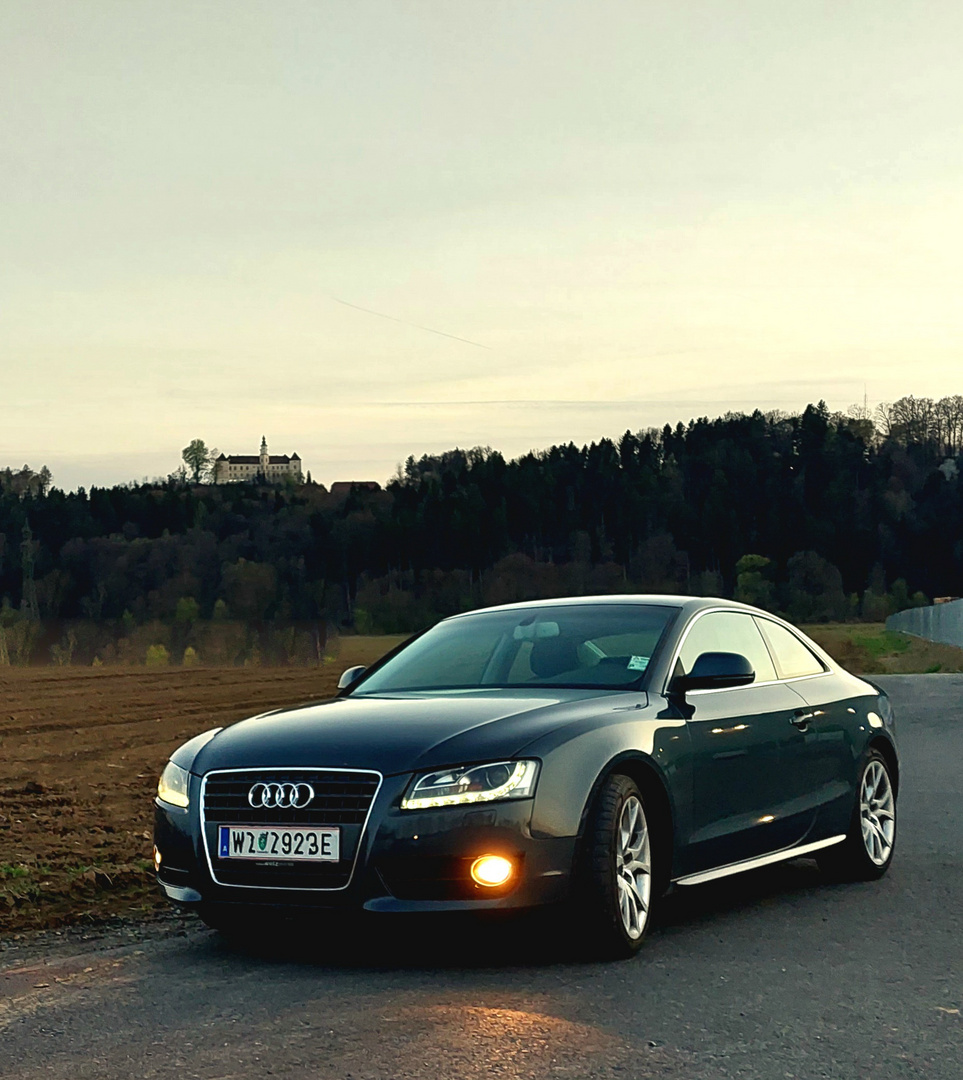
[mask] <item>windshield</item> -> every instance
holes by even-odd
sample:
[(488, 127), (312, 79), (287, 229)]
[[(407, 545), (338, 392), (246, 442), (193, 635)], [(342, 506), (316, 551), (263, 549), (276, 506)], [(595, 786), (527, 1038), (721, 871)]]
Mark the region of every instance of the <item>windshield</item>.
[(664, 631), (678, 609), (666, 606), (623, 604), (587, 605), (479, 612), (440, 623), (393, 656), (359, 683), (355, 695), (390, 692), (500, 688), (530, 688), (544, 686), (579, 688), (630, 689), (639, 686)]

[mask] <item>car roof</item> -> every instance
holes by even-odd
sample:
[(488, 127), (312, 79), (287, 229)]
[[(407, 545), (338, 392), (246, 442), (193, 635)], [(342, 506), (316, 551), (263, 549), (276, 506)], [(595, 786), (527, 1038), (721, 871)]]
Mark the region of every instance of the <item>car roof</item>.
[(518, 602), (475, 609), (449, 617), (456, 619), (478, 614), (499, 611), (523, 611), (566, 606), (614, 606), (637, 605), (668, 607), (685, 610), (686, 616), (704, 608), (716, 609), (721, 607), (761, 614), (767, 614), (758, 609), (724, 598), (666, 594), (612, 594), (589, 596), (573, 596)]

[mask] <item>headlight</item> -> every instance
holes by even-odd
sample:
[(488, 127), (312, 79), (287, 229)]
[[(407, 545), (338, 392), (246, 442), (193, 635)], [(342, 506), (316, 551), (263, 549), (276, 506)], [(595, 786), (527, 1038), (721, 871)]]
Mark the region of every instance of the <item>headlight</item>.
[(157, 794), (159, 799), (177, 807), (185, 808), (189, 806), (189, 772), (170, 760), (165, 767), (158, 781)]
[(400, 805), (402, 809), (409, 810), (487, 802), (498, 800), (527, 798), (533, 795), (538, 772), (538, 761), (522, 760), (440, 770), (416, 776)]

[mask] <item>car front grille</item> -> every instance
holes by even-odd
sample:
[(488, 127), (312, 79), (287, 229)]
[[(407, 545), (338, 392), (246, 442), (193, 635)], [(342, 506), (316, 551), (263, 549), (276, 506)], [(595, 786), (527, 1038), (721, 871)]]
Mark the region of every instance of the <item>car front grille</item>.
[[(380, 780), (378, 773), (317, 770), (272, 770), (272, 771), (217, 773), (208, 777), (205, 787), (204, 802), (205, 817), (220, 824), (250, 823), (257, 824), (344, 825), (363, 824)], [(308, 807), (301, 809), (252, 808), (248, 801), (248, 792), (257, 783), (306, 783), (310, 784), (315, 792), (315, 798)]]
[[(277, 889), (343, 889), (350, 880), (364, 826), (382, 778), (377, 772), (318, 769), (266, 769), (216, 772), (205, 777), (202, 805), (205, 839), (214, 880), (221, 885)], [(279, 859), (251, 860), (223, 859), (218, 856), (218, 829), (219, 825), (274, 825), (337, 826), (340, 830), (340, 859), (337, 863), (323, 862), (309, 863)], [(309, 783), (316, 795), (308, 806), (300, 809), (252, 807), (247, 799), (252, 786), (261, 783)]]

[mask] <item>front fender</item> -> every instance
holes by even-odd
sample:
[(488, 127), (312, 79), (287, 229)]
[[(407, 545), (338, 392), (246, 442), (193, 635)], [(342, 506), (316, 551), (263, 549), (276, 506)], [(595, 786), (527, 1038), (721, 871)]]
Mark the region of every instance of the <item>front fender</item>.
[(599, 784), (622, 763), (634, 762), (651, 769), (662, 782), (669, 800), (676, 832), (684, 834), (685, 824), (691, 817), (692, 785), (691, 752), (687, 727), (683, 719), (641, 719), (630, 714), (603, 727), (593, 727), (588, 722), (578, 730), (566, 729), (564, 738), (551, 747), (548, 739), (541, 739), (526, 747), (521, 755), (541, 758), (543, 766), (535, 796), (531, 827), (533, 836), (548, 837), (577, 836)]

